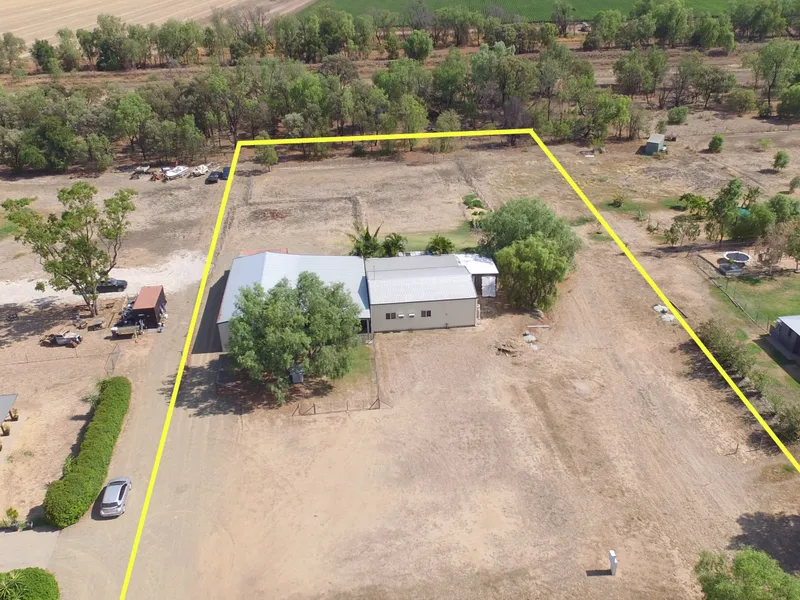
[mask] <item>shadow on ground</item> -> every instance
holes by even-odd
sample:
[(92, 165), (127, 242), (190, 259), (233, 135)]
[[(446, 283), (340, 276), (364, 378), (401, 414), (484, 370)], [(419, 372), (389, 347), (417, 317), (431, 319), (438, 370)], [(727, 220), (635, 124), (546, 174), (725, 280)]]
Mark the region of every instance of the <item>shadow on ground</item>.
[(40, 337), (68, 321), (72, 318), (73, 310), (72, 306), (57, 303), (50, 299), (45, 298), (24, 304), (4, 304), (0, 310), (0, 348), (6, 347), (32, 336)]
[(229, 273), (230, 272), (226, 270), (222, 277), (210, 287), (192, 351), (192, 354), (198, 354), (217, 353), (222, 351), (221, 343), (219, 337), (218, 330), (216, 325)]
[(797, 550), (800, 546), (800, 515), (773, 514), (758, 512), (744, 514), (737, 520), (742, 530), (741, 534), (732, 538), (729, 545), (729, 549), (738, 549), (744, 546), (749, 546), (765, 552), (778, 561), (784, 570), (794, 572), (800, 570), (800, 554)]

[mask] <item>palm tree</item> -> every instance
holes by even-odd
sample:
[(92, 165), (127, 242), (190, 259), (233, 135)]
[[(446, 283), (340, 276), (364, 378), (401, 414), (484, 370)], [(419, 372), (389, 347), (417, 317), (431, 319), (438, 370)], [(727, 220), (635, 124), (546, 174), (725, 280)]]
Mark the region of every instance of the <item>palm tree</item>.
[(449, 254), (453, 253), (455, 249), (454, 243), (447, 237), (437, 234), (430, 239), (426, 249), (428, 253), (436, 255)]
[(353, 245), (350, 254), (354, 256), (360, 256), (364, 258), (373, 258), (383, 256), (383, 248), (378, 239), (378, 235), (380, 230), (380, 226), (371, 234), (367, 223), (363, 228), (356, 222), (354, 224), (355, 234), (347, 234)]
[(399, 255), (404, 252), (407, 245), (407, 238), (397, 233), (391, 233), (385, 237), (383, 241), (383, 252), (386, 257), (394, 257)]
[(27, 590), (18, 571), (12, 571), (7, 573), (0, 575), (0, 600), (23, 600), (24, 594)]

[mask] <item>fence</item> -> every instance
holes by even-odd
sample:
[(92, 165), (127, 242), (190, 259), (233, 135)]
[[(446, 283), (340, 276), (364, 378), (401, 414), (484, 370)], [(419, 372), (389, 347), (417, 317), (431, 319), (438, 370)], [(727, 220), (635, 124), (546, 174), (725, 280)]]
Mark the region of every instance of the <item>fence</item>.
[(738, 308), (760, 329), (768, 334), (772, 324), (771, 320), (761, 309), (757, 303), (737, 289), (738, 285), (736, 277), (727, 277), (721, 274), (715, 265), (699, 254), (694, 253), (689, 256), (693, 264)]

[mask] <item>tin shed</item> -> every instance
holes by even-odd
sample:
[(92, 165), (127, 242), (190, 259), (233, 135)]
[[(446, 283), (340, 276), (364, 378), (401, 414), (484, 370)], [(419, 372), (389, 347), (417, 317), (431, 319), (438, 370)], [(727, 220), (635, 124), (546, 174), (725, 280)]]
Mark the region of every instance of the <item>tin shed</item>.
[(656, 154), (664, 149), (665, 145), (665, 136), (662, 134), (653, 134), (648, 138), (645, 149), (645, 154), (649, 156)]

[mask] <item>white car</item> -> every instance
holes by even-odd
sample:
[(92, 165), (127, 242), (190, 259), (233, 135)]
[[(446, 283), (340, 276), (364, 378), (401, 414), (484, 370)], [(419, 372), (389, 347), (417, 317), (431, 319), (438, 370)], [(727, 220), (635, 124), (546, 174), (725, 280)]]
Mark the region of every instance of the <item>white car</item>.
[(100, 509), (100, 517), (117, 517), (122, 515), (126, 510), (128, 497), (132, 487), (132, 483), (129, 477), (114, 478), (108, 483), (104, 492)]

